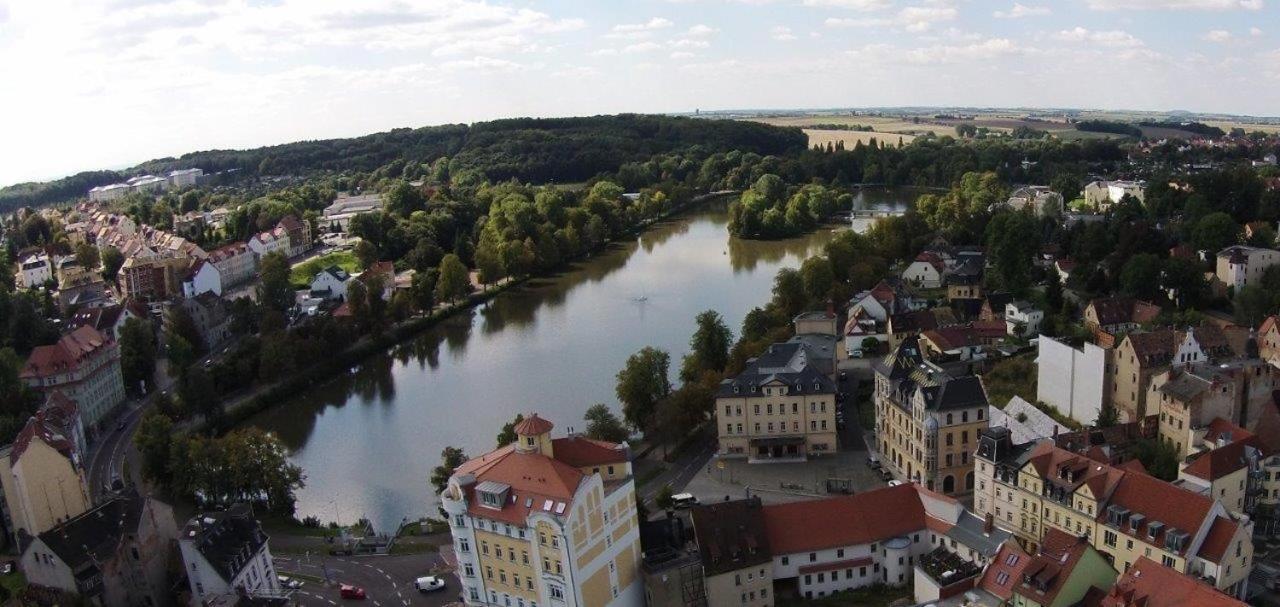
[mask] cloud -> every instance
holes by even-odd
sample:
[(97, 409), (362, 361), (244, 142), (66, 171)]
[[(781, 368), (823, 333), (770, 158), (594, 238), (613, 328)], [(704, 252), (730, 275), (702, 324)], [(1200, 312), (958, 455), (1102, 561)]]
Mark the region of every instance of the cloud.
[(1249, 31), (1251, 36), (1255, 37), (1259, 37), (1263, 35), (1263, 31), (1257, 27), (1251, 27)]
[(1070, 30), (1063, 30), (1053, 35), (1056, 40), (1067, 42), (1081, 42), (1093, 45), (1111, 48), (1135, 48), (1145, 46), (1141, 40), (1122, 30), (1094, 31), (1078, 26)]
[(691, 27), (686, 31), (686, 35), (689, 36), (699, 37), (708, 36), (717, 33), (719, 30), (703, 24), (698, 24)]
[(1017, 44), (1007, 38), (994, 38), (967, 45), (937, 45), (912, 49), (906, 52), (904, 56), (908, 62), (918, 64), (947, 64), (980, 61), (988, 61), (1021, 52)]
[(690, 52), (684, 51), (678, 51), (670, 53), (669, 58), (674, 59), (674, 60), (691, 58), (697, 55)]
[(1233, 36), (1229, 31), (1217, 29), (1215, 30), (1211, 30), (1202, 35), (1201, 38), (1206, 41), (1217, 43), (1224, 43), (1232, 40)]
[(614, 25), (612, 29), (613, 32), (621, 33), (658, 30), (671, 27), (674, 23), (669, 20), (661, 17), (655, 17), (644, 23)]
[(1052, 12), (1050, 8), (1046, 6), (1030, 6), (1015, 2), (1012, 8), (1006, 11), (997, 10), (993, 14), (994, 18), (1005, 19), (1017, 19), (1026, 17), (1050, 15)]
[(1093, 10), (1109, 11), (1114, 10), (1204, 10), (1213, 11), (1236, 10), (1240, 9), (1254, 11), (1262, 9), (1264, 5), (1264, 0), (1085, 0), (1089, 8)]
[(891, 0), (804, 0), (803, 5), (813, 7), (848, 9), (860, 11), (876, 11), (888, 8), (893, 4)]
[(776, 26), (770, 29), (770, 37), (776, 41), (791, 41), (796, 39), (796, 36), (794, 35), (789, 27), (781, 26)]
[(829, 17), (823, 22), (826, 27), (844, 27), (869, 28), (892, 27), (903, 29), (909, 32), (918, 33), (928, 31), (937, 23), (955, 20), (958, 15), (958, 10), (943, 0), (934, 0), (924, 5), (910, 6), (904, 7), (891, 17)]
[(646, 41), (628, 45), (621, 49), (621, 52), (626, 53), (640, 53), (649, 52), (661, 49), (662, 45), (658, 43), (650, 41)]

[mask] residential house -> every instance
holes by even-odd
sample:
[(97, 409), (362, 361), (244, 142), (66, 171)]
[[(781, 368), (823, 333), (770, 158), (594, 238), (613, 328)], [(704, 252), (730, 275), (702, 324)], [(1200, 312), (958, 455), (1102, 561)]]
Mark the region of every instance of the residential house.
[(982, 282), (984, 273), (984, 258), (980, 255), (967, 255), (963, 260), (946, 278), (947, 290), (947, 298), (954, 302), (958, 300), (981, 300), (983, 296)]
[(250, 237), (246, 244), (259, 260), (270, 253), (279, 252), (288, 257), (290, 248), (290, 242), (286, 230), (282, 227), (278, 226), (270, 230), (258, 233)]
[(1075, 270), (1077, 263), (1069, 258), (1062, 258), (1055, 261), (1053, 267), (1060, 283), (1066, 285), (1073, 271)]
[(1190, 332), (1184, 334), (1165, 328), (1145, 333), (1133, 333), (1125, 336), (1113, 354), (1111, 403), (1118, 411), (1122, 420), (1131, 421), (1158, 413), (1158, 407), (1148, 404), (1149, 385), (1153, 376), (1165, 370), (1174, 362), (1181, 364), (1200, 362), (1207, 359)]
[(221, 296), (223, 292), (223, 279), (217, 266), (207, 260), (197, 260), (188, 271), (183, 281), (183, 297), (190, 298), (209, 292), (215, 296)]
[(952, 361), (971, 361), (982, 360), (988, 357), (987, 350), (1003, 342), (1006, 337), (1006, 323), (999, 321), (977, 321), (958, 325), (951, 325), (921, 332), (918, 338), (920, 347), (927, 357)]
[(65, 283), (60, 284), (56, 296), (56, 301), (60, 312), (65, 315), (84, 309), (109, 305), (111, 301), (106, 283), (97, 272), (81, 274)]
[(83, 426), (90, 431), (96, 430), (107, 416), (124, 400), (124, 390), (118, 343), (90, 326), (80, 326), (61, 338), (55, 344), (36, 347), (31, 353), (19, 377), (32, 388), (48, 395), (56, 389), (76, 404)]
[(289, 243), (288, 256), (292, 258), (301, 255), (310, 249), (313, 240), (311, 228), (309, 222), (299, 219), (293, 215), (285, 215), (277, 225), (277, 229), (283, 229)]
[(170, 330), (172, 311), (179, 308), (183, 310), (192, 321), (204, 347), (209, 350), (213, 350), (231, 337), (230, 324), (231, 318), (230, 305), (223, 299), (208, 292), (179, 301), (169, 307), (166, 316), (166, 331)]
[(1006, 303), (1005, 320), (1007, 333), (1014, 336), (1025, 337), (1033, 337), (1039, 335), (1041, 324), (1044, 318), (1044, 312), (1034, 307), (1028, 302), (1020, 300)]
[(234, 243), (217, 249), (209, 254), (207, 261), (217, 268), (221, 281), (221, 289), (226, 290), (248, 282), (254, 279), (258, 269), (257, 256), (247, 243)]
[(389, 301), (395, 289), (395, 273), (393, 263), (389, 261), (379, 261), (372, 264), (355, 279), (359, 281), (367, 288), (376, 277), (381, 287), (379, 295), (383, 301)]
[(723, 457), (745, 457), (751, 462), (779, 459), (800, 459), (837, 450), (835, 385), (827, 370), (817, 367), (821, 355), (800, 341), (772, 345), (758, 357), (750, 360), (738, 376), (722, 381), (717, 391), (715, 409), (719, 440), (719, 455)]
[(1267, 454), (1260, 438), (1247, 434), (1238, 439), (1220, 446), (1216, 445), (1209, 451), (1197, 454), (1184, 465), (1179, 473), (1179, 481), (1183, 487), (1197, 491), (1219, 502), (1235, 515), (1252, 515), (1257, 505), (1258, 491), (1263, 490), (1263, 473), (1262, 462)]
[(1217, 255), (1213, 285), (1215, 292), (1220, 295), (1237, 292), (1251, 284), (1259, 284), (1266, 269), (1280, 263), (1280, 251), (1243, 245), (1235, 245), (1219, 251)]
[(283, 591), (279, 583), (269, 546), (269, 539), (247, 504), (236, 504), (225, 510), (197, 513), (184, 527), (178, 541), (181, 558), (190, 589), (192, 605), (205, 605), (219, 597), (239, 595), (266, 598), (282, 598)]
[(947, 267), (943, 257), (938, 252), (925, 250), (918, 254), (902, 273), (902, 279), (920, 288), (931, 289), (941, 288), (947, 272)]
[(643, 605), (644, 594), (639, 574), (640, 547), (636, 510), (636, 494), (627, 447), (575, 436), (552, 440), (553, 424), (533, 413), (515, 426), (516, 442), (464, 463), (455, 470), (440, 498), (450, 526), (462, 599), (468, 605), (524, 604), (619, 607)]
[(1028, 209), (1038, 216), (1050, 216), (1061, 217), (1065, 211), (1063, 196), (1047, 186), (1030, 185), (1017, 188), (1003, 206), (1014, 211)]
[(1158, 403), (1161, 424), (1160, 435), (1167, 442), (1174, 444), (1183, 458), (1199, 450), (1203, 435), (1210, 424), (1219, 419), (1253, 427), (1266, 407), (1271, 405), (1274, 391), (1280, 388), (1280, 370), (1268, 363), (1255, 359), (1241, 359), (1215, 365), (1205, 363), (1180, 365), (1153, 376), (1148, 401)]
[(1012, 295), (1006, 292), (988, 292), (984, 298), (983, 303), (978, 316), (978, 320), (985, 321), (1004, 321), (1006, 312), (1007, 304), (1013, 300)]
[(1006, 541), (1001, 547), (999, 552), (982, 574), (975, 587), (976, 603), (982, 607), (1002, 607), (1013, 603), (1013, 588), (1022, 582), (1022, 574), (1031, 563), (1032, 557), (1020, 548), (1016, 542)]
[(1110, 181), (1099, 180), (1086, 184), (1083, 190), (1083, 195), (1086, 203), (1098, 210), (1106, 211), (1114, 204), (1119, 202), (1126, 194), (1141, 203), (1145, 201), (1145, 182), (1124, 180)]
[(1114, 348), (1116, 336), (1122, 333), (1132, 331), (1153, 320), (1159, 315), (1161, 308), (1148, 302), (1122, 297), (1092, 299), (1083, 310), (1084, 325), (1094, 333), (1099, 345), (1105, 348)]
[(53, 279), (53, 268), (49, 255), (41, 251), (26, 256), (20, 259), (18, 264), (19, 268), (17, 286), (29, 289), (41, 286)]
[(1012, 605), (1019, 607), (1067, 607), (1080, 604), (1093, 589), (1107, 590), (1114, 584), (1117, 573), (1105, 556), (1091, 545), (1087, 537), (1074, 535), (1050, 528), (1044, 536), (1038, 552), (1022, 570), (1020, 578), (1014, 587)]
[(1262, 359), (1275, 364), (1280, 364), (1280, 318), (1272, 314), (1263, 321), (1257, 331), (1256, 335), (1259, 354)]
[(1177, 607), (1193, 605), (1197, 607), (1246, 607), (1246, 603), (1230, 596), (1202, 581), (1160, 564), (1144, 556), (1138, 559), (1115, 583), (1099, 603), (1099, 607)]
[(1085, 539), (1119, 570), (1125, 571), (1144, 555), (1181, 572), (1209, 579), (1215, 587), (1238, 597), (1244, 597), (1252, 564), (1252, 521), (1247, 517), (1234, 517), (1223, 504), (1197, 492), (1149, 476), (1136, 461), (1115, 466), (1096, 453), (1096, 444), (1084, 455), (1047, 441), (1026, 445), (1014, 445), (1007, 432), (997, 428), (984, 433), (975, 458), (979, 487), (974, 501), (977, 516), (991, 515), (999, 526), (1012, 532), (1029, 551), (1051, 543), (1045, 536), (1054, 530)]
[(75, 404), (55, 390), (51, 395), (48, 402), (30, 418), (11, 444), (0, 449), (0, 489), (3, 493), (3, 523), (10, 539), (16, 547), (27, 537), (40, 534), (88, 510), (91, 504), (82, 459), (85, 452), (84, 433)]
[(1053, 406), (1059, 411), (1082, 424), (1094, 424), (1102, 408), (1110, 404), (1112, 375), (1107, 372), (1107, 352), (1099, 346), (1085, 342), (1080, 349), (1042, 334), (1038, 339), (1037, 370), (1037, 400)]
[(702, 566), (707, 605), (746, 605), (756, 607), (771, 607), (775, 602), (772, 552), (765, 523), (764, 507), (758, 497), (723, 502), (694, 507), (691, 517)]
[(930, 490), (938, 490), (945, 494), (968, 494), (974, 490), (973, 473), (969, 458), (978, 440), (979, 432), (989, 426), (986, 415), (989, 405), (984, 386), (978, 376), (953, 376), (925, 358), (917, 338), (907, 338), (889, 355), (875, 364), (875, 431), (877, 446), (883, 465), (898, 478), (920, 483)]
[(72, 327), (89, 326), (97, 330), (105, 336), (113, 340), (118, 341), (124, 326), (129, 320), (135, 320), (148, 321), (148, 311), (134, 300), (128, 300), (122, 304), (111, 304), (106, 306), (85, 308), (75, 313), (69, 321)]
[(908, 338), (919, 335), (923, 331), (951, 326), (959, 323), (952, 310), (944, 307), (908, 312), (892, 315), (885, 324), (885, 328), (888, 338), (889, 348), (895, 348)]
[(348, 283), (351, 278), (347, 272), (338, 266), (334, 265), (326, 268), (317, 273), (312, 279), (310, 290), (312, 297), (322, 298), (333, 301), (343, 301), (346, 296)]
[(826, 310), (804, 312), (796, 316), (793, 320), (796, 334), (808, 334), (838, 336), (837, 328), (838, 318), (834, 310), (834, 304), (830, 304)]
[(881, 280), (876, 286), (855, 296), (850, 303), (850, 315), (854, 314), (856, 310), (860, 309), (872, 318), (879, 322), (886, 322), (890, 315), (923, 309), (927, 303), (917, 299), (907, 284), (896, 278), (887, 278)]
[(171, 507), (153, 498), (128, 495), (113, 498), (34, 537), (21, 554), (21, 569), (30, 585), (54, 589), (81, 596), (89, 603), (113, 607), (130, 607), (138, 605), (168, 606), (174, 603), (168, 576), (173, 544), (178, 535)]
[(190, 168), (171, 171), (166, 175), (166, 179), (169, 183), (171, 187), (178, 188), (195, 186), (201, 179), (204, 175), (204, 170), (197, 168)]

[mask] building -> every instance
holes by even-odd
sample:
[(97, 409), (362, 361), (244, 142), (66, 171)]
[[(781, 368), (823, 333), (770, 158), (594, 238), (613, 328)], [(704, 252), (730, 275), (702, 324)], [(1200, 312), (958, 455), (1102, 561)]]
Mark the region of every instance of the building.
[(85, 326), (90, 326), (112, 340), (118, 341), (124, 326), (130, 320), (135, 320), (147, 321), (147, 310), (134, 301), (130, 300), (122, 304), (112, 304), (99, 307), (87, 307), (76, 312), (69, 321), (72, 327)]
[(1086, 203), (1096, 209), (1105, 211), (1118, 202), (1126, 195), (1130, 196), (1142, 204), (1145, 199), (1145, 182), (1120, 180), (1116, 181), (1106, 181), (1100, 180), (1087, 183), (1082, 191)]
[(1057, 276), (1060, 284), (1066, 285), (1077, 265), (1075, 261), (1068, 258), (1056, 259), (1053, 265), (1053, 269)]
[(1105, 350), (1091, 343), (1084, 343), (1080, 350), (1050, 337), (1042, 335), (1038, 338), (1037, 375), (1037, 399), (1054, 407), (1061, 412), (1083, 424), (1095, 424), (1102, 407), (1109, 404), (1111, 375), (1106, 373), (1107, 355)]
[(29, 584), (79, 595), (91, 603), (114, 607), (130, 607), (138, 605), (168, 606), (174, 603), (168, 579), (168, 567), (173, 553), (171, 545), (178, 538), (172, 508), (154, 498), (129, 495), (114, 498), (35, 537), (22, 553), (21, 568)]
[(649, 607), (708, 607), (702, 563), (698, 545), (695, 540), (690, 516), (679, 516), (669, 513), (667, 517), (653, 521), (640, 521), (640, 534), (642, 550), (641, 572), (645, 590), (645, 604)]
[(758, 497), (699, 506), (693, 509), (692, 518), (702, 569), (707, 605), (747, 605), (753, 607), (770, 607), (774, 604), (773, 585), (774, 581), (772, 556), (762, 503)]
[(1091, 545), (1086, 537), (1073, 535), (1051, 528), (1044, 536), (1040, 549), (1021, 572), (1020, 579), (1014, 584), (1012, 604), (1018, 607), (1067, 607), (1080, 604), (1095, 588), (1104, 591), (1113, 585), (1118, 574), (1103, 555)]
[(906, 338), (918, 335), (923, 331), (945, 327), (958, 324), (955, 314), (950, 307), (941, 307), (891, 315), (885, 325), (885, 330), (888, 337), (889, 348), (895, 348), (903, 342)]
[(1057, 436), (1062, 426), (1050, 416), (1019, 396), (1013, 396), (1002, 410), (992, 404), (988, 411), (990, 428), (1004, 427), (1010, 430), (1014, 443), (1024, 443)]
[(341, 301), (345, 299), (347, 291), (347, 287), (351, 277), (347, 272), (335, 265), (326, 268), (317, 273), (312, 279), (310, 289), (312, 297), (335, 301)]
[(1100, 603), (1098, 607), (1175, 607), (1193, 604), (1197, 607), (1245, 607), (1246, 603), (1236, 599), (1201, 581), (1173, 570), (1145, 557), (1140, 557), (1129, 570), (1119, 577)]
[(1084, 308), (1083, 317), (1085, 326), (1093, 332), (1099, 345), (1105, 348), (1112, 348), (1115, 344), (1116, 335), (1138, 329), (1145, 323), (1153, 321), (1161, 312), (1160, 307), (1145, 301), (1122, 297), (1093, 299)]
[[(250, 281), (255, 277), (257, 270), (257, 257), (253, 250), (245, 243), (235, 243), (217, 249), (210, 253), (206, 259), (196, 262), (188, 273), (184, 288), (185, 297), (193, 297), (201, 293), (210, 292), (220, 295), (225, 291)], [(213, 266), (208, 269), (203, 266)]]
[(125, 399), (118, 343), (91, 327), (81, 326), (65, 335), (55, 344), (35, 347), (29, 357), (19, 377), (29, 386), (48, 395), (56, 389), (76, 404), (84, 428), (92, 432)]
[(193, 264), (183, 280), (183, 296), (189, 298), (206, 293), (210, 293), (216, 296), (221, 296), (223, 291), (223, 280), (218, 267), (206, 260), (198, 260)]
[(30, 418), (11, 444), (0, 449), (0, 489), (3, 493), (3, 523), (14, 546), (20, 545), (22, 538), (37, 535), (88, 510), (91, 504), (81, 457), (85, 452), (84, 433), (75, 404), (55, 390), (45, 405)]
[(922, 251), (907, 267), (902, 273), (902, 279), (920, 288), (931, 289), (941, 288), (946, 275), (947, 269), (945, 261), (936, 251)]
[(456, 469), (440, 498), (450, 524), (463, 601), (468, 605), (564, 605), (568, 607), (618, 607), (643, 605), (644, 595), (639, 575), (640, 553), (635, 490), (629, 453), (625, 446), (573, 436), (551, 439), (552, 424), (534, 413), (515, 426), (516, 442), (464, 463)]
[(1272, 405), (1273, 394), (1280, 386), (1280, 370), (1269, 363), (1255, 359), (1241, 359), (1215, 365), (1204, 363), (1178, 366), (1152, 376), (1147, 402), (1155, 403), (1160, 417), (1160, 434), (1162, 439), (1176, 447), (1181, 457), (1187, 457), (1201, 450), (1206, 433), (1214, 422), (1224, 420), (1234, 425), (1253, 427), (1265, 408)]
[(872, 318), (880, 322), (886, 322), (890, 315), (923, 309), (926, 302), (917, 299), (907, 284), (896, 278), (883, 279), (870, 290), (857, 294), (850, 303), (850, 315), (854, 314), (855, 310), (860, 309)]
[(1118, 411), (1122, 421), (1130, 421), (1156, 414), (1157, 407), (1148, 405), (1148, 395), (1151, 378), (1166, 369), (1175, 361), (1181, 364), (1200, 362), (1208, 359), (1189, 333), (1190, 340), (1180, 339), (1179, 332), (1166, 328), (1146, 333), (1132, 333), (1125, 336), (1113, 354), (1113, 363), (1111, 368), (1112, 404)]
[(170, 329), (172, 311), (176, 308), (182, 309), (192, 321), (204, 347), (209, 350), (213, 350), (219, 345), (231, 337), (230, 324), (231, 318), (230, 305), (223, 299), (211, 293), (206, 292), (196, 296), (182, 300), (170, 306), (165, 318), (166, 332)]
[(292, 258), (301, 255), (309, 250), (313, 241), (310, 223), (299, 219), (293, 215), (286, 215), (277, 223), (277, 229), (283, 229), (289, 243), (288, 257)]
[(875, 433), (882, 464), (898, 478), (919, 483), (927, 488), (951, 495), (967, 494), (975, 490), (973, 468), (969, 458), (978, 440), (979, 433), (988, 427), (987, 412), (989, 404), (981, 379), (975, 375), (953, 376), (935, 364), (925, 360), (916, 339), (909, 338), (875, 366)]
[(952, 301), (961, 300), (981, 300), (983, 296), (982, 281), (984, 273), (984, 258), (981, 254), (964, 256), (962, 262), (946, 277), (947, 293), (947, 298)]
[(1235, 245), (1224, 249), (1217, 253), (1213, 285), (1216, 293), (1220, 295), (1237, 292), (1251, 284), (1259, 284), (1266, 269), (1280, 263), (1280, 251), (1243, 245)]
[(381, 210), (384, 205), (381, 194), (368, 194), (363, 195), (339, 197), (323, 211), (322, 218), (323, 225), (332, 230), (335, 225), (339, 231), (347, 231), (352, 218), (358, 215)]
[(1044, 312), (1034, 307), (1028, 302), (1019, 300), (1006, 303), (1005, 320), (1007, 333), (1011, 335), (1030, 338), (1039, 335), (1041, 324), (1044, 318)]
[(174, 188), (191, 187), (197, 185), (204, 175), (203, 170), (198, 168), (190, 168), (171, 171), (165, 176), (170, 186)]
[(24, 288), (30, 289), (42, 286), (53, 279), (53, 267), (48, 254), (41, 252), (28, 255), (19, 261), (18, 285)]
[(772, 345), (758, 357), (750, 360), (738, 377), (723, 380), (718, 388), (715, 407), (720, 457), (745, 457), (751, 462), (785, 459), (796, 460), (837, 450), (835, 383), (817, 364), (821, 356), (804, 343), (788, 342)]
[(1053, 440), (1015, 446), (1006, 430), (994, 427), (983, 433), (975, 459), (979, 485), (974, 504), (977, 516), (992, 516), (997, 525), (1013, 533), (1029, 552), (1047, 543), (1046, 536), (1052, 529), (1086, 539), (1120, 571), (1127, 571), (1141, 556), (1148, 556), (1178, 571), (1210, 580), (1212, 585), (1238, 597), (1245, 597), (1252, 560), (1252, 521), (1247, 517), (1234, 517), (1223, 504), (1203, 494), (1150, 477), (1135, 461), (1115, 466), (1099, 456), (1095, 445), (1084, 455), (1055, 445)]
[(798, 315), (793, 319), (793, 324), (798, 335), (809, 334), (835, 336), (839, 334), (837, 326), (838, 320), (834, 310), (834, 303), (825, 310), (804, 312)]
[(922, 351), (926, 357), (937, 360), (960, 361), (974, 361), (988, 358), (988, 350), (1004, 341), (1007, 337), (1005, 321), (976, 321), (963, 324), (950, 325), (920, 332), (918, 342)]
[(126, 297), (148, 302), (160, 301), (183, 293), (183, 280), (190, 266), (197, 259), (185, 257), (167, 257), (154, 255), (152, 256), (132, 256), (127, 258), (121, 268), (118, 277), (122, 290)]
[(1280, 364), (1280, 317), (1273, 315), (1267, 317), (1261, 324), (1256, 334), (1259, 355), (1262, 359), (1275, 364)]
[(1029, 185), (1021, 187), (1015, 190), (1003, 206), (1014, 211), (1028, 209), (1038, 216), (1054, 216), (1061, 217), (1065, 211), (1064, 197), (1059, 193), (1046, 186)]
[(193, 605), (203, 605), (214, 598), (238, 594), (253, 597), (280, 597), (284, 593), (278, 581), (269, 547), (269, 539), (247, 504), (236, 504), (225, 510), (198, 514), (185, 524), (178, 541), (183, 567), (186, 572)]
[(1179, 480), (1184, 487), (1197, 491), (1218, 501), (1234, 514), (1252, 514), (1257, 506), (1259, 493), (1263, 488), (1264, 470), (1261, 466), (1266, 454), (1261, 440), (1245, 432), (1236, 440), (1215, 446), (1212, 450), (1194, 455), (1179, 471)]
[(258, 233), (250, 237), (246, 244), (249, 249), (260, 259), (270, 253), (279, 252), (288, 257), (291, 245), (286, 230), (282, 227), (278, 226), (270, 230)]

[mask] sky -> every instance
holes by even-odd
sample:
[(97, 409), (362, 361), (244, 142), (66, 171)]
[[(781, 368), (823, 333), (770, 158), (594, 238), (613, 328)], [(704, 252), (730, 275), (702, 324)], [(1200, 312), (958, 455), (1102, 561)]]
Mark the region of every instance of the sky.
[(358, 135), (395, 128), (511, 117), (706, 110), (904, 106), (1059, 107), (1201, 111), (1262, 115), (1280, 115), (1280, 0), (551, 0), (0, 0), (0, 184), (55, 178), (81, 170), (128, 167), (145, 160), (207, 149), (252, 147), (293, 141)]

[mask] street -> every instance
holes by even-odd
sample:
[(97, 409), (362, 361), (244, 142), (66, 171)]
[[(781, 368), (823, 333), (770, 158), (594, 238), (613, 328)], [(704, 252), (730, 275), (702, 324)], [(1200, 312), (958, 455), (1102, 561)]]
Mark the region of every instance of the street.
[[(160, 378), (155, 387), (140, 402), (126, 401), (125, 408), (115, 419), (107, 421), (102, 432), (89, 450), (88, 463), (88, 480), (90, 492), (95, 499), (99, 498), (116, 478), (123, 478), (123, 461), (133, 450), (132, 437), (146, 411), (153, 403), (157, 394), (167, 390), (172, 386), (172, 379), (168, 377), (166, 361), (157, 361), (156, 377)], [(140, 483), (141, 472), (138, 466), (131, 466), (129, 482)], [(119, 428), (123, 422), (123, 429)]]
[[(337, 557), (316, 555), (304, 556), (274, 556), (274, 561), (278, 575), (293, 577), (303, 582), (302, 588), (294, 591), (294, 597), (299, 605), (319, 607), (335, 606), (341, 603), (359, 604), (359, 601), (341, 599), (337, 584), (349, 584), (363, 588), (367, 592), (365, 603), (374, 607), (440, 607), (457, 603), (460, 586), (453, 572), (448, 570), (440, 554), (432, 552), (424, 554), (377, 556)], [(426, 575), (439, 575), (447, 582), (443, 590), (423, 594), (414, 588), (413, 580)], [(325, 585), (326, 572), (332, 582)]]

